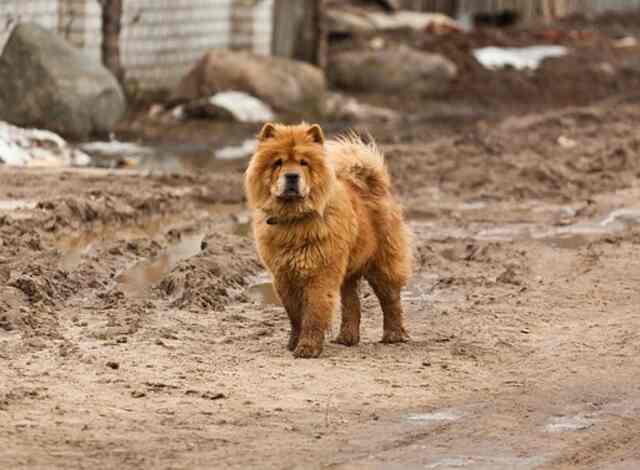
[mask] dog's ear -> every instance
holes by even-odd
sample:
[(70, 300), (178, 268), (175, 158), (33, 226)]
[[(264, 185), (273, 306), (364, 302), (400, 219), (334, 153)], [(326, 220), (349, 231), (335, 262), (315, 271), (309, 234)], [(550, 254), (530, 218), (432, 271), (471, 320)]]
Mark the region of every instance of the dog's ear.
[(312, 138), (313, 142), (322, 145), (324, 144), (324, 135), (320, 125), (316, 124), (314, 124), (307, 130), (307, 134)]
[(270, 123), (266, 123), (261, 130), (257, 137), (258, 141), (265, 141), (275, 136), (275, 132), (276, 130), (274, 124)]

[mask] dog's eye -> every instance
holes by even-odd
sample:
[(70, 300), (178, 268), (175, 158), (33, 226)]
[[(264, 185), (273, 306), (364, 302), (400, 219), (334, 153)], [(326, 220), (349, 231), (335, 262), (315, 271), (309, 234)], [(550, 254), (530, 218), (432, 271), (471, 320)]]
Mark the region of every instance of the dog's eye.
[(305, 160), (301, 160), (300, 163), (301, 166), (308, 166), (308, 162)]
[(282, 164), (283, 163), (282, 159), (278, 159), (274, 162), (273, 167), (275, 168), (279, 168)]

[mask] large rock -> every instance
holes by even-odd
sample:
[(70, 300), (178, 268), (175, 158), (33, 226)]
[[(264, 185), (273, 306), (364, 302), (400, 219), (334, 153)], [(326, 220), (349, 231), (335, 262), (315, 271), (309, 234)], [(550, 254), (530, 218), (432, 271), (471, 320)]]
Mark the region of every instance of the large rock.
[(46, 128), (73, 139), (87, 139), (91, 134), (107, 134), (126, 109), (126, 101), (120, 85), (108, 70), (88, 57), (55, 34), (34, 24), (21, 24), (14, 29), (0, 59), (0, 118), (20, 126)]
[(182, 80), (172, 95), (170, 101), (175, 102), (183, 102), (211, 96), (223, 91), (238, 91), (247, 93), (261, 99), (277, 111), (300, 113), (310, 113), (322, 112), (326, 87), (326, 81), (321, 70), (309, 64), (278, 57), (259, 56), (248, 52), (240, 52), (225, 50), (213, 50), (205, 55)]
[(328, 32), (336, 34), (369, 34), (389, 30), (398, 30), (405, 29), (425, 32), (435, 34), (458, 33), (464, 31), (463, 25), (444, 14), (434, 13), (423, 13), (412, 11), (399, 11), (391, 14), (363, 8), (355, 8), (351, 5), (341, 4), (327, 10), (326, 15)]
[(457, 74), (457, 68), (454, 63), (441, 55), (424, 53), (403, 45), (382, 50), (358, 50), (344, 52), (333, 57), (329, 65), (329, 77), (333, 84), (339, 88), (363, 92), (417, 92), (423, 94), (437, 94), (446, 90), (452, 80)]

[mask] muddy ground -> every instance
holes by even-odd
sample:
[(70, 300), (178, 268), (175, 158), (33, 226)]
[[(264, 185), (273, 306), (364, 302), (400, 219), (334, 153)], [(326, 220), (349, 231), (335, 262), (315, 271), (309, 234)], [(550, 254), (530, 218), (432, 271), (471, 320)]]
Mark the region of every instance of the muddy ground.
[[(133, 170), (0, 168), (0, 449), (0, 468), (168, 468), (301, 468), (640, 469), (640, 163), (640, 108), (633, 79), (621, 71), (622, 84), (606, 95), (561, 106), (493, 106), (451, 98), (474, 112), (368, 126), (380, 141), (415, 235), (415, 275), (403, 296), (411, 342), (400, 345), (380, 345), (381, 313), (373, 295), (363, 286), (363, 342), (353, 349), (329, 343), (319, 360), (294, 360), (285, 347), (288, 326), (285, 314), (273, 297), (250, 238), (242, 190), (243, 161), (215, 163), (201, 150), (220, 137), (220, 125), (196, 123), (142, 132), (160, 142), (200, 143), (170, 159)], [(257, 131), (247, 126), (228, 132), (234, 136)], [(344, 123), (328, 123), (329, 134), (340, 130)], [(330, 335), (337, 334), (338, 317)]]

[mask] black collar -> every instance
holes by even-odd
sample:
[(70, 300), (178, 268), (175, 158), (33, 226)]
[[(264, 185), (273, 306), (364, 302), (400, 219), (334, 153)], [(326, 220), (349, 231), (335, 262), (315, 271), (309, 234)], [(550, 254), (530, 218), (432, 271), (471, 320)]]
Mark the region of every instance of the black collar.
[(271, 216), (267, 217), (266, 222), (269, 225), (289, 225), (305, 221), (319, 214), (315, 212), (306, 212), (297, 217), (291, 217), (291, 218), (284, 216)]

